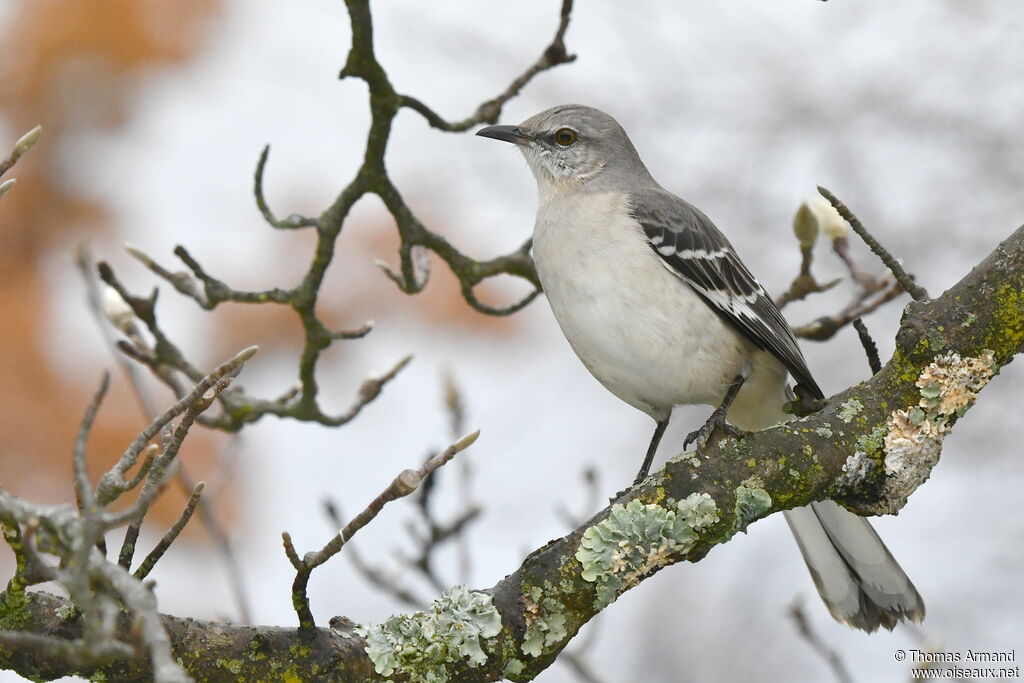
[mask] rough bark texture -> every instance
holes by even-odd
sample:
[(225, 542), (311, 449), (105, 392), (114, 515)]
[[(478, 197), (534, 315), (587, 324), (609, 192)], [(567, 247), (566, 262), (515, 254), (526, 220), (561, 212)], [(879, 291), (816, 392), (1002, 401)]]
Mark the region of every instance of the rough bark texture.
[[(925, 441), (935, 458), (893, 464), (888, 440), (899, 426), (895, 411), (914, 409), (930, 397), (927, 377), (943, 359), (989, 359), (984, 366), (996, 372), (1024, 348), (1024, 230), (1020, 228), (952, 289), (935, 300), (913, 303), (905, 311), (893, 357), (876, 376), (827, 400), (820, 412), (740, 439), (712, 437), (703, 457), (679, 457), (573, 532), (528, 555), (522, 566), (493, 587), (476, 595), (500, 614), (500, 632), (480, 636), (481, 658), (442, 655), (430, 661), (396, 646), (392, 671), (380, 656), (371, 662), (361, 637), (348, 628), (319, 629), (309, 639), (288, 628), (242, 626), (168, 617), (163, 618), (180, 662), (198, 681), (305, 680), (342, 681), (395, 680), (529, 680), (549, 665), (582, 626), (612, 600), (659, 569), (682, 560), (696, 561), (757, 518), (829, 497), (862, 514), (895, 513), (929, 474), (942, 440)], [(16, 606), (0, 595), (0, 628), (72, 638), (82, 630), (67, 601), (38, 592)], [(46, 650), (0, 647), (0, 665), (40, 680), (76, 672)], [(144, 656), (136, 661), (111, 663), (97, 670), (79, 672), (87, 676), (102, 672), (107, 680), (144, 681), (150, 679)], [(962, 410), (942, 416), (942, 430), (949, 430)], [(912, 476), (894, 476), (895, 464)]]

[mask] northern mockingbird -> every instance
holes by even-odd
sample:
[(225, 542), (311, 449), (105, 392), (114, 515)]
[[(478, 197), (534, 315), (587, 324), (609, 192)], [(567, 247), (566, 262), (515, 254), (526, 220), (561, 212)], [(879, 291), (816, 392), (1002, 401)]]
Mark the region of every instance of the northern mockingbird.
[[(558, 105), (516, 125), (488, 126), (476, 134), (516, 144), (537, 180), (539, 202), (532, 249), (539, 278), (558, 323), (576, 354), (595, 378), (617, 397), (651, 416), (658, 423), (636, 481), (645, 477), (674, 406), (687, 403), (716, 406), (707, 422), (685, 439), (701, 446), (716, 425), (755, 431), (790, 419), (782, 407), (790, 397), (788, 374), (814, 397), (823, 397), (783, 316), (720, 231), (701, 211), (660, 187), (648, 171), (622, 127), (609, 115), (583, 105)], [(828, 500), (784, 513), (823, 600), (835, 619), (869, 632), (883, 626), (891, 630), (900, 619), (922, 620), (925, 611), (921, 597), (867, 521)]]

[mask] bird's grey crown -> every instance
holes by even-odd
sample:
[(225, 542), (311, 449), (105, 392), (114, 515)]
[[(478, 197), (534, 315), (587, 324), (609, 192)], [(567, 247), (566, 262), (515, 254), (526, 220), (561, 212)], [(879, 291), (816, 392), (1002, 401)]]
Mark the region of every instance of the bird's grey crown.
[[(585, 188), (588, 192), (656, 185), (622, 126), (611, 116), (594, 108), (576, 104), (562, 104), (545, 110), (527, 119), (518, 125), (517, 129), (534, 140), (535, 144), (566, 156), (565, 162), (589, 169), (600, 165), (600, 173), (594, 174), (588, 181)], [(578, 134), (577, 141), (568, 148), (560, 149), (553, 139), (554, 133), (562, 128), (570, 128)]]

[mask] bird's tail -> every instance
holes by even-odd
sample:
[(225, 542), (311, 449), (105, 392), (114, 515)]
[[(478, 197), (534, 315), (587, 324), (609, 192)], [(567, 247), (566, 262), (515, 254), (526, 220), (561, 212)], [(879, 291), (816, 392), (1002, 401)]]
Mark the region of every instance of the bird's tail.
[(926, 610), (921, 596), (867, 520), (848, 511), (830, 500), (783, 512), (793, 533), (820, 595), (834, 618), (851, 626), (871, 633), (881, 626), (891, 631), (898, 621), (905, 618), (920, 623)]
[[(892, 630), (898, 621), (905, 618), (920, 623), (926, 612), (921, 596), (867, 520), (850, 512), (830, 500), (783, 512), (786, 518), (820, 595), (834, 618), (853, 627), (872, 633), (880, 626)], [(739, 428), (753, 431), (790, 419), (780, 408), (765, 410), (765, 405), (775, 401), (757, 401), (758, 409), (748, 400), (741, 403), (742, 391), (729, 415), (729, 421)]]

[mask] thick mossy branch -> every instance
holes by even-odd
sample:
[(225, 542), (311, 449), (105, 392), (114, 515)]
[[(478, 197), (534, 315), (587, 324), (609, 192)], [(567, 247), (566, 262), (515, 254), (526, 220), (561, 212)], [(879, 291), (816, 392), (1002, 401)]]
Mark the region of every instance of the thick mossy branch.
[[(1020, 228), (952, 289), (935, 300), (914, 302), (906, 310), (892, 358), (875, 377), (833, 397), (814, 415), (737, 439), (712, 436), (703, 457), (685, 453), (570, 534), (531, 553), (518, 569), (487, 591), (451, 593), (426, 614), (395, 617), (381, 625), (359, 628), (375, 645), (368, 656), (363, 637), (350, 628), (317, 629), (302, 639), (297, 629), (239, 626), (164, 617), (175, 653), (188, 671), (204, 681), (277, 679), (367, 681), (391, 679), (461, 681), (530, 680), (549, 665), (583, 625), (619, 595), (662, 568), (683, 560), (696, 561), (757, 519), (828, 496), (861, 513), (896, 512), (936, 463), (940, 435), (952, 427), (993, 373), (1024, 349), (1024, 228)], [(82, 626), (63, 599), (29, 593), (13, 601), (1, 599), (0, 627), (68, 639), (77, 637)], [(501, 630), (477, 629), (478, 642), (443, 643), (434, 657), (392, 656), (382, 645), (415, 635), (417, 625), (489, 619), (492, 607), (500, 617)], [(0, 650), (0, 664), (33, 677), (47, 678), (68, 673), (75, 668), (28, 648)], [(147, 664), (134, 661), (108, 664), (101, 671), (124, 681), (148, 681)], [(922, 442), (936, 447), (907, 451), (899, 440), (909, 430), (929, 429)], [(446, 613), (457, 593), (468, 613)]]

